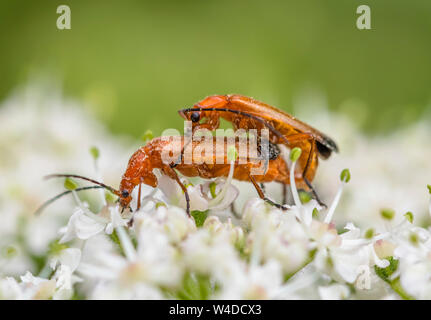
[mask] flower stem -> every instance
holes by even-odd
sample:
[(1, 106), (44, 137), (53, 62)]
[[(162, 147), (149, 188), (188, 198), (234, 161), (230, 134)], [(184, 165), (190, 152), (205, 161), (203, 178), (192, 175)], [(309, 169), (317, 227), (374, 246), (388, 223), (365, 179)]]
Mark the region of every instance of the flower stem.
[(295, 177), (295, 167), (296, 161), (293, 161), (290, 170), (290, 182), (292, 194), (295, 204), (297, 207), (301, 207), (301, 203), (296, 186)]
[(388, 282), (390, 286), (402, 299), (407, 300), (416, 300), (411, 296), (402, 288), (402, 287), (400, 283), (399, 277), (389, 282)]
[(136, 260), (136, 252), (130, 238), (123, 227), (121, 226), (120, 226), (116, 228), (116, 232), (118, 236), (120, 244), (126, 256), (129, 261), (133, 261)]
[(325, 223), (330, 223), (332, 219), (333, 215), (341, 197), (344, 185), (344, 183), (342, 183), (338, 190), (336, 195), (332, 203), (324, 220)]
[(38, 277), (42, 278), (49, 279), (49, 277), (53, 271), (52, 270), (48, 262), (46, 262), (46, 263), (38, 275)]

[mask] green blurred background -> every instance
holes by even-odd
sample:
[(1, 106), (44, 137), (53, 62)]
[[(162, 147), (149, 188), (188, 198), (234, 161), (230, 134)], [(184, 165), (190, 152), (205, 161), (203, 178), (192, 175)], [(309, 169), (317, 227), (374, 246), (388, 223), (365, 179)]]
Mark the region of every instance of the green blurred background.
[[(394, 0), (362, 1), (345, 0), (265, 1), (190, 0), (178, 1), (87, 1), (82, 0), (36, 1), (2, 0), (0, 4), (0, 99), (5, 98), (13, 89), (35, 75), (48, 74), (56, 77), (62, 84), (66, 95), (80, 99), (116, 133), (130, 134), (138, 137), (149, 128), (158, 134), (166, 127), (182, 128), (182, 122), (176, 111), (192, 104), (211, 94), (238, 93), (250, 96), (290, 111), (295, 97), (305, 86), (315, 86), (326, 95), (331, 109), (351, 114), (355, 118), (364, 120), (361, 124), (366, 132), (374, 133), (405, 125), (421, 117), (430, 102), (431, 66), (431, 1), (419, 0)], [(356, 7), (362, 3), (371, 6), (372, 30), (359, 31), (356, 27)], [(61, 4), (69, 4), (72, 14), (72, 30), (58, 30), (56, 7)]]

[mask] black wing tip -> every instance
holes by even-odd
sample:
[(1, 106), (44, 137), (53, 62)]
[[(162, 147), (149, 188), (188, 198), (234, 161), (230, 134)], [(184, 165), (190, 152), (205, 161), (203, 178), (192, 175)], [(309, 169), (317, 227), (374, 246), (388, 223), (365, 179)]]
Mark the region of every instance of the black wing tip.
[(326, 142), (328, 143), (328, 147), (333, 151), (337, 153), (339, 152), (339, 149), (336, 143), (332, 139), (328, 138), (327, 138)]
[(336, 143), (331, 139), (327, 137), (323, 137), (325, 138), (321, 140), (323, 141), (317, 141), (316, 146), (319, 153), (322, 158), (325, 159), (329, 158), (331, 156), (332, 152), (334, 152), (338, 153), (339, 149)]

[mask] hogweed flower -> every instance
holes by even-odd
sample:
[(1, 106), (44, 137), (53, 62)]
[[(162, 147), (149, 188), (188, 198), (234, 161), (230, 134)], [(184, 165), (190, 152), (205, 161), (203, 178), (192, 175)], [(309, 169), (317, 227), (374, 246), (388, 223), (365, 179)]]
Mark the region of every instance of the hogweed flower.
[(341, 173), (340, 176), (341, 184), (332, 203), (324, 220), (325, 223), (329, 223), (332, 219), (334, 213), (342, 194), (345, 184), (349, 182), (350, 180), (350, 173), (348, 169), (344, 169)]

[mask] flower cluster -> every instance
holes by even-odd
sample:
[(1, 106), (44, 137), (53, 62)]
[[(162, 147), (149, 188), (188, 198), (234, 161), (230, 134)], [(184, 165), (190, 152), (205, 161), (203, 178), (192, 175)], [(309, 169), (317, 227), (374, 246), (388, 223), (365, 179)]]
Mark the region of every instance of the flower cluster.
[[(75, 181), (67, 180), (64, 185), (73, 193), (70, 201), (61, 200), (39, 216), (33, 216), (34, 209), (51, 194), (58, 192), (58, 185), (43, 187), (39, 179), (47, 172), (73, 170), (112, 182), (122, 171), (112, 166), (113, 162), (127, 163), (117, 154), (130, 154), (123, 144), (108, 136), (88, 115), (78, 115), (59, 98), (43, 100), (44, 108), (34, 106), (39, 97), (32, 95), (26, 100), (22, 94), (6, 102), (0, 113), (0, 119), (8, 119), (0, 137), (0, 147), (5, 149), (7, 157), (1, 159), (0, 169), (6, 178), (0, 182), (1, 249), (0, 264), (0, 298), (7, 299), (431, 299), (431, 230), (418, 222), (413, 212), (395, 211), (383, 206), (372, 213), (376, 218), (368, 220), (368, 202), (362, 202), (361, 211), (364, 215), (349, 223), (349, 210), (359, 210), (341, 205), (345, 196), (355, 197), (364, 190), (352, 192), (354, 180), (361, 178), (346, 170), (326, 178), (332, 200), (326, 209), (297, 190), (293, 177), (289, 187), (292, 204), (285, 210), (281, 210), (258, 198), (243, 184), (232, 180), (233, 164), (228, 178), (209, 181), (183, 179), (190, 195), (192, 214), (187, 216), (183, 192), (173, 180), (158, 172), (158, 188), (141, 185), (141, 207), (137, 211), (138, 189), (133, 192), (132, 211), (122, 211), (112, 195), (100, 190), (90, 196), (77, 192)], [(285, 155), (293, 174), (300, 150), (294, 149)], [(431, 215), (431, 185), (429, 195), (423, 190), (421, 197)], [(15, 111), (17, 103), (24, 108), (19, 112)], [(88, 151), (97, 142), (99, 149)]]
[[(338, 216), (337, 222), (341, 225), (350, 221), (364, 228), (372, 226), (380, 230), (384, 229), (386, 223), (379, 213), (381, 209), (390, 208), (400, 213), (395, 217), (398, 221), (402, 220), (402, 213), (410, 211), (415, 214), (415, 223), (422, 226), (427, 226), (431, 224), (428, 207), (428, 200), (424, 195), (424, 190), (431, 180), (429, 173), (431, 169), (431, 148), (428, 147), (431, 134), (431, 106), (420, 116), (418, 121), (401, 127), (395, 127), (388, 133), (376, 135), (365, 135), (359, 126), (373, 115), (364, 114), (363, 102), (352, 98), (338, 106), (347, 112), (344, 114), (328, 111), (326, 97), (317, 90), (309, 90), (299, 95), (294, 104), (295, 110), (295, 115), (323, 131), (336, 140), (340, 148), (340, 152), (328, 160), (319, 162), (319, 169), (314, 182), (324, 198), (332, 198), (337, 189), (337, 184), (333, 177), (338, 174), (341, 168), (348, 167), (354, 177), (340, 202), (339, 207), (344, 214)], [(345, 114), (353, 114), (350, 118)]]
[[(250, 198), (240, 214), (226, 213), (226, 208), (235, 198), (225, 196), (225, 206), (211, 210), (209, 204), (218, 196), (202, 194), (203, 187), (189, 184), (188, 189), (191, 195), (192, 208), (205, 208), (205, 212), (194, 209), (192, 218), (188, 216), (180, 202), (173, 204), (167, 201), (178, 195), (178, 188), (174, 181), (166, 178), (156, 190), (147, 186), (141, 196), (145, 206), (138, 211), (121, 214), (118, 204), (108, 202), (102, 197), (101, 210), (96, 213), (91, 211), (86, 203), (80, 200), (77, 193), (72, 189), (76, 202), (76, 207), (66, 226), (60, 230), (61, 236), (50, 254), (47, 265), (40, 276), (35, 276), (28, 271), (19, 282), (9, 276), (1, 281), (1, 296), (8, 298), (49, 298), (60, 299), (83, 296), (92, 299), (152, 299), (175, 298), (266, 299), (288, 299), (311, 298), (333, 299), (369, 297), (388, 298), (431, 298), (431, 282), (428, 278), (431, 260), (431, 231), (413, 225), (413, 214), (407, 213), (401, 223), (392, 226), (393, 212), (383, 210), (382, 215), (388, 220), (387, 231), (377, 234), (371, 229), (364, 232), (349, 222), (342, 232), (337, 231), (332, 220), (340, 196), (350, 178), (349, 170), (344, 170), (341, 175), (340, 190), (326, 213), (314, 199), (302, 204), (293, 180), (291, 187), (295, 204), (284, 212), (257, 198)], [(221, 194), (225, 188), (236, 188), (228, 185), (231, 175), (225, 182), (215, 182), (215, 189)], [(223, 218), (213, 212), (224, 211)], [(295, 166), (295, 157), (291, 158), (293, 171)], [(311, 293), (310, 287), (318, 289)]]
[[(46, 254), (58, 236), (58, 231), (71, 215), (70, 209), (73, 202), (69, 199), (64, 198), (46, 209), (42, 215), (36, 216), (34, 213), (40, 204), (53, 195), (57, 194), (61, 184), (53, 181), (44, 182), (43, 177), (50, 173), (68, 171), (91, 175), (102, 176), (110, 183), (116, 182), (123, 169), (121, 164), (127, 162), (127, 156), (134, 147), (128, 148), (129, 143), (123, 139), (110, 137), (100, 123), (83, 111), (80, 104), (72, 100), (64, 99), (52, 83), (38, 83), (29, 85), (17, 91), (0, 105), (0, 226), (0, 275), (19, 277), (29, 271), (38, 273), (45, 266)], [(95, 168), (93, 159), (88, 151), (94, 144), (104, 151)], [(93, 191), (86, 199), (91, 200), (92, 195), (98, 193)]]

